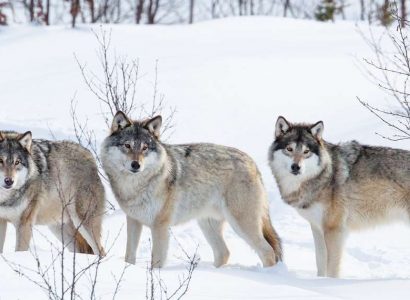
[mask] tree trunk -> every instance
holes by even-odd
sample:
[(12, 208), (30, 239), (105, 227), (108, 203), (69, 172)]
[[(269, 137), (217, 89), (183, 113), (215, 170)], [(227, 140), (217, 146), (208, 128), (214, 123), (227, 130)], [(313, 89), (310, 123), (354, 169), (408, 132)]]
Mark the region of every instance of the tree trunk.
[(216, 11), (219, 6), (219, 0), (212, 0), (212, 5), (211, 14), (213, 19), (218, 18), (219, 16)]
[(2, 8), (7, 4), (5, 3), (1, 3), (0, 1), (0, 25), (3, 26), (7, 25), (7, 18), (6, 13), (5, 15), (2, 11)]
[(148, 24), (155, 24), (155, 18), (157, 14), (159, 8), (160, 0), (149, 0), (148, 11), (147, 13), (148, 17)]
[[(338, 8), (336, 7), (336, 11), (338, 11), (341, 15), (343, 20), (347, 19), (346, 18), (344, 9), (346, 5), (345, 4), (345, 0), (340, 0), (340, 6)], [(336, 5), (336, 3), (334, 4)]]
[(189, 24), (192, 24), (194, 20), (194, 8), (195, 0), (190, 0), (189, 15)]
[(122, 0), (117, 0), (117, 16), (115, 22), (118, 23), (121, 21), (122, 12), (121, 1)]
[(153, 5), (154, 0), (149, 0), (147, 15), (148, 24), (154, 24), (155, 15), (154, 17), (152, 12), (153, 11), (153, 7), (154, 3)]
[(407, 16), (406, 5), (406, 0), (401, 0), (401, 26), (404, 28), (406, 25)]
[(71, 24), (73, 28), (75, 27), (76, 23), (76, 19), (78, 14), (80, 10), (80, 0), (71, 0), (71, 7), (70, 12), (72, 17), (72, 21)]
[(144, 0), (137, 0), (137, 3), (135, 13), (135, 22), (136, 24), (140, 24), (142, 19), (142, 16), (144, 8)]
[(50, 10), (50, 0), (46, 0), (46, 6), (44, 18), (45, 23), (48, 27), (50, 24), (49, 20)]
[(30, 21), (31, 22), (35, 21), (34, 20), (34, 0), (30, 0), (29, 5)]
[(365, 19), (365, 7), (364, 0), (360, 0), (360, 20), (364, 21)]
[(95, 4), (94, 0), (87, 0), (89, 7), (90, 13), (91, 23), (95, 23), (96, 22), (95, 17)]
[(290, 0), (285, 0), (284, 5), (284, 17), (287, 17), (287, 13), (290, 7)]

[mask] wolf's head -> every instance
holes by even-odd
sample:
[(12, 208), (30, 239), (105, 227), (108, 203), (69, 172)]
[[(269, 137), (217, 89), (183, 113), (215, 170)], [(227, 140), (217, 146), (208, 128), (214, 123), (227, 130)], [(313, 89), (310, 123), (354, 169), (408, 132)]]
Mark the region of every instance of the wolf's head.
[(132, 174), (138, 173), (157, 165), (161, 155), (162, 148), (159, 141), (160, 131), (162, 120), (161, 116), (157, 116), (147, 120), (141, 121), (133, 121), (126, 116), (123, 112), (118, 111), (114, 117), (111, 128), (111, 134), (106, 139), (103, 147), (110, 164), (120, 171), (126, 171)]
[(19, 134), (12, 132), (0, 132), (0, 189), (7, 190), (17, 189), (23, 186), (27, 180), (29, 175), (30, 161), (32, 160), (31, 155), (32, 135), (30, 131), (23, 134)]
[(324, 167), (325, 159), (324, 161), (325, 149), (322, 137), (324, 126), (322, 121), (312, 124), (293, 124), (289, 122), (283, 117), (279, 117), (276, 123), (275, 132), (275, 139), (269, 151), (269, 163), (276, 178), (287, 178), (293, 181), (297, 181), (301, 182), (317, 175)]

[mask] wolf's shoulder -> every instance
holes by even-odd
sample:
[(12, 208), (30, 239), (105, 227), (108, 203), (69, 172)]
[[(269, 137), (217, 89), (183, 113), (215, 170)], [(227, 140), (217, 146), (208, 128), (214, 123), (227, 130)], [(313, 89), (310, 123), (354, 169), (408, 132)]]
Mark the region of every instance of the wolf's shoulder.
[(410, 161), (410, 151), (406, 150), (382, 146), (377, 146), (362, 144), (357, 141), (353, 140), (353, 141), (346, 142), (335, 145), (330, 145), (331, 151), (336, 153), (349, 164), (353, 164), (359, 161), (377, 161), (389, 159), (389, 160), (393, 160)]
[(39, 139), (35, 139), (32, 144), (43, 150), (45, 150), (45, 152), (55, 151), (60, 152), (69, 152), (73, 151), (76, 152), (91, 153), (88, 149), (76, 142), (67, 140), (55, 140)]
[(350, 141), (349, 141), (336, 144), (326, 143), (326, 148), (328, 148), (332, 154), (332, 156), (338, 158), (342, 159), (348, 163), (349, 164), (353, 164), (357, 161), (360, 156), (363, 149), (363, 145), (361, 145), (358, 141), (354, 140)]

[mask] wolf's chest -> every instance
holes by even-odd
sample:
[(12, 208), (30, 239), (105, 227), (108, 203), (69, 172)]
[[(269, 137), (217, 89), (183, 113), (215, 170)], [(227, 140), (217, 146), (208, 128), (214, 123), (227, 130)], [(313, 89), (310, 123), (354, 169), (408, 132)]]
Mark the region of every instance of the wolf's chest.
[(7, 201), (0, 204), (0, 218), (7, 220), (13, 223), (15, 223), (19, 222), (20, 217), (23, 212), (27, 207), (28, 200), (25, 198), (20, 198), (22, 199), (17, 199), (15, 203), (11, 202), (7, 202)]
[(302, 208), (297, 208), (298, 213), (309, 222), (309, 223), (318, 228), (322, 227), (324, 212), (324, 208), (322, 204), (320, 203), (313, 203), (313, 204), (309, 206), (310, 207), (304, 209)]
[(116, 190), (117, 199), (120, 206), (125, 213), (135, 219), (148, 226), (152, 224), (160, 213), (163, 207), (164, 203), (163, 197), (159, 194), (155, 184), (142, 185), (138, 182), (134, 180), (128, 182), (126, 178), (120, 185), (117, 185)]
[(163, 205), (160, 199), (151, 198), (143, 196), (139, 196), (134, 199), (134, 201), (129, 201), (126, 205), (122, 205), (122, 208), (126, 214), (137, 220), (143, 224), (149, 226), (153, 224), (161, 212)]

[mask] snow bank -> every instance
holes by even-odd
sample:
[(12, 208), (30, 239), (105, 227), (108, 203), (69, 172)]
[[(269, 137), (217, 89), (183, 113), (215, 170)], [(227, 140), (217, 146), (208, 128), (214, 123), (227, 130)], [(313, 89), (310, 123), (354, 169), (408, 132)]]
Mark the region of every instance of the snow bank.
[[(273, 138), (273, 126), (279, 114), (293, 121), (315, 122), (323, 119), (325, 126), (324, 137), (333, 142), (356, 139), (364, 143), (387, 145), (408, 149), (409, 142), (392, 143), (375, 136), (375, 132), (388, 133), (384, 127), (357, 102), (356, 95), (378, 104), (387, 103), (385, 98), (363, 75), (358, 66), (362, 57), (371, 55), (352, 22), (328, 24), (297, 20), (256, 17), (205, 22), (189, 26), (108, 26), (112, 31), (112, 44), (118, 54), (139, 59), (142, 72), (138, 96), (141, 103), (147, 103), (152, 97), (156, 59), (159, 66), (159, 87), (169, 105), (177, 108), (175, 131), (168, 142), (211, 142), (234, 146), (250, 154), (260, 167), (269, 193), (272, 220), (284, 243), (285, 263), (271, 269), (262, 269), (256, 255), (229, 227), (225, 232), (231, 255), (230, 264), (220, 269), (212, 268), (212, 253), (194, 222), (172, 229), (176, 238), (188, 252), (194, 252), (197, 246), (201, 261), (186, 299), (299, 299), (307, 297), (311, 299), (387, 299), (408, 299), (410, 271), (410, 231), (402, 225), (394, 225), (351, 235), (348, 241), (342, 266), (343, 280), (316, 278), (313, 242), (308, 224), (291, 209), (283, 204), (267, 166), (267, 150)], [(59, 138), (69, 138), (73, 136), (69, 110), (71, 98), (75, 95), (80, 115), (88, 117), (90, 125), (101, 140), (107, 132), (95, 97), (87, 90), (75, 60), (74, 54), (92, 70), (98, 70), (97, 43), (90, 29), (98, 31), (100, 27), (81, 27), (75, 30), (59, 26), (46, 28), (14, 26), (0, 29), (0, 84), (1, 98), (0, 125), (1, 129), (32, 130), (35, 137), (50, 137), (50, 130)], [(109, 260), (103, 264), (99, 284), (102, 299), (111, 297), (113, 282), (111, 272), (117, 274), (122, 271), (126, 237), (123, 228), (125, 217), (120, 212), (106, 218), (104, 225), (107, 244), (112, 244), (115, 236), (120, 233)], [(138, 254), (138, 265), (128, 268), (118, 299), (145, 297), (146, 267), (150, 249), (149, 232), (144, 230)], [(4, 262), (0, 261), (3, 279), (0, 283), (0, 299), (43, 299), (44, 295), (35, 285), (15, 274)], [(178, 282), (177, 276), (185, 272), (177, 240), (173, 240), (170, 247), (169, 266), (161, 272), (170, 287)], [(15, 230), (9, 226), (5, 249), (7, 259), (26, 265), (33, 265), (30, 253), (13, 253)], [(41, 236), (50, 234), (46, 228), (40, 227), (35, 234), (42, 260), (50, 259), (49, 246)], [(78, 263), (85, 264), (88, 258), (81, 256)], [(88, 287), (85, 281), (81, 289), (85, 293)]]

